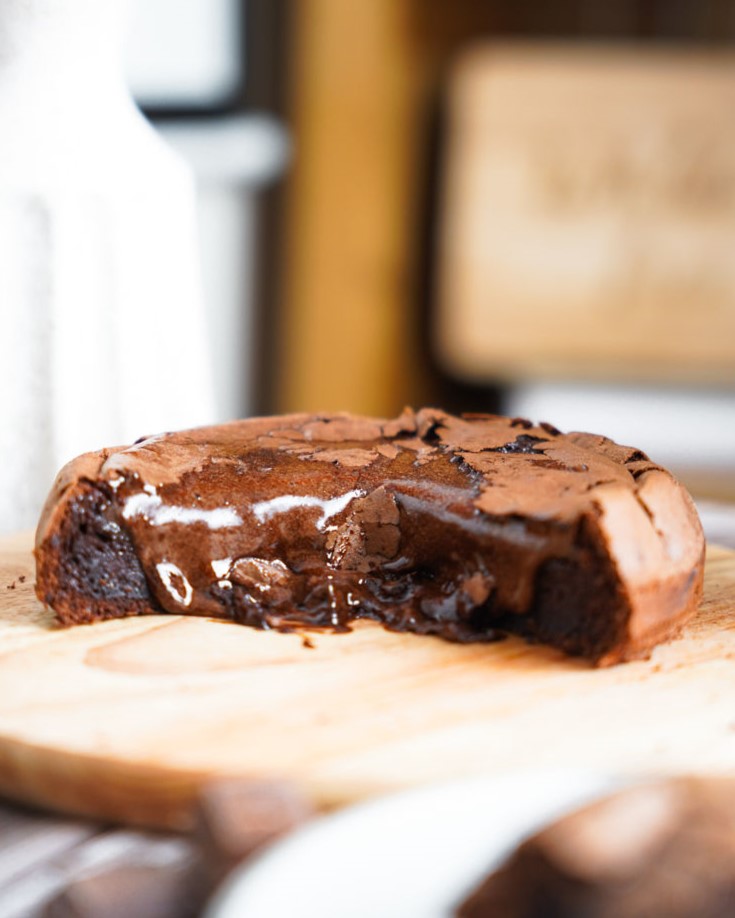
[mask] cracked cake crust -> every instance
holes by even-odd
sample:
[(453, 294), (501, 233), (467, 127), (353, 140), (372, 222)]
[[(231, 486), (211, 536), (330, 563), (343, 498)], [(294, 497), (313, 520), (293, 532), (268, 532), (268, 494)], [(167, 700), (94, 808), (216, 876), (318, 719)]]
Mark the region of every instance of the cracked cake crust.
[(170, 612), (220, 617), (263, 628), (347, 628), (355, 618), (372, 618), (393, 629), (428, 633), (459, 641), (493, 640), (505, 633), (518, 633), (604, 665), (646, 655), (655, 644), (674, 636), (696, 608), (702, 589), (704, 538), (690, 497), (672, 475), (637, 450), (589, 433), (562, 434), (551, 425), (489, 415), (452, 416), (436, 409), (406, 410), (397, 419), (385, 420), (343, 415), (285, 415), (143, 438), (129, 447), (103, 450), (76, 458), (60, 472), (41, 516), (36, 539), (37, 593), (64, 625), (132, 614)]

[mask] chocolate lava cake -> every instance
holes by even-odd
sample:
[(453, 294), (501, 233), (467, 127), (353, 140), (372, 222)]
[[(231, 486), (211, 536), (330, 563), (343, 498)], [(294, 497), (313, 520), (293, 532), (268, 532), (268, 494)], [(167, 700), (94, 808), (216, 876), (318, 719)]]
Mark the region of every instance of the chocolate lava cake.
[(407, 410), (394, 421), (339, 415), (292, 415), (248, 420), (143, 438), (131, 446), (86, 454), (70, 462), (59, 474), (42, 514), (36, 537), (37, 593), (65, 625), (144, 613), (180, 613), (222, 618), (261, 628), (346, 628), (357, 618), (375, 619), (390, 629), (438, 635), (454, 641), (487, 641), (512, 632), (604, 665), (643, 656), (657, 643), (673, 636), (696, 609), (702, 590), (704, 539), (692, 500), (673, 476), (637, 450), (588, 433), (563, 434), (550, 425), (490, 415), (452, 416), (436, 409)]
[(458, 918), (721, 918), (735, 914), (735, 779), (678, 778), (630, 788), (564, 817), (525, 841), (458, 909)]

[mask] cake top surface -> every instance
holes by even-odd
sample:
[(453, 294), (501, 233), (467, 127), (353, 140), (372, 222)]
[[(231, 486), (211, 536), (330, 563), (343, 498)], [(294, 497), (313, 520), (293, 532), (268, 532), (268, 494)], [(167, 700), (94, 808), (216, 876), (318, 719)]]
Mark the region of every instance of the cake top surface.
[[(637, 449), (621, 446), (602, 436), (583, 433), (562, 434), (549, 424), (535, 425), (525, 419), (483, 415), (452, 416), (436, 409), (406, 410), (395, 420), (363, 418), (346, 414), (327, 416), (299, 414), (232, 422), (228, 424), (143, 438), (131, 447), (102, 453), (99, 474), (114, 487), (121, 479), (137, 481), (141, 488), (167, 490), (171, 496), (196, 474), (199, 504), (210, 509), (223, 507), (217, 468), (244, 465), (272, 470), (273, 457), (288, 474), (294, 497), (335, 498), (332, 486), (345, 479), (339, 472), (352, 471), (356, 484), (380, 476), (433, 483), (439, 488), (470, 490), (475, 509), (489, 515), (519, 515), (569, 520), (594, 503), (596, 488), (612, 485), (634, 491), (638, 475), (658, 467)], [(223, 523), (228, 517), (227, 513), (219, 515)]]

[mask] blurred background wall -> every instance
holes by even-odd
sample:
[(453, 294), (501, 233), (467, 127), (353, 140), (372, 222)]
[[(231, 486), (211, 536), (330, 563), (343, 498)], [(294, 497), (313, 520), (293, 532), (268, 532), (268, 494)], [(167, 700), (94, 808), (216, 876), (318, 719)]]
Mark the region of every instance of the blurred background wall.
[(641, 447), (676, 470), (700, 497), (735, 498), (735, 7), (733, 0), (380, 0), (139, 0), (132, 8), (125, 61), (128, 87), (162, 138), (187, 161), (195, 176), (206, 333), (215, 384), (215, 420), (289, 410), (341, 410), (390, 415), (407, 403), (531, 415), (564, 427), (593, 429)]

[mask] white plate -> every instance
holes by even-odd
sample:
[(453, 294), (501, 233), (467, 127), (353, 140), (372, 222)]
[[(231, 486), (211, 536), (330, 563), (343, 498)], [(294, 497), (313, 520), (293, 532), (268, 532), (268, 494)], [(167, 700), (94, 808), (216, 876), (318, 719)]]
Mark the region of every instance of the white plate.
[(385, 797), (321, 818), (275, 845), (235, 873), (212, 902), (206, 918), (419, 918), (449, 918), (460, 901), (522, 838), (559, 815), (622, 785), (622, 780), (606, 774), (544, 771), (454, 782)]

